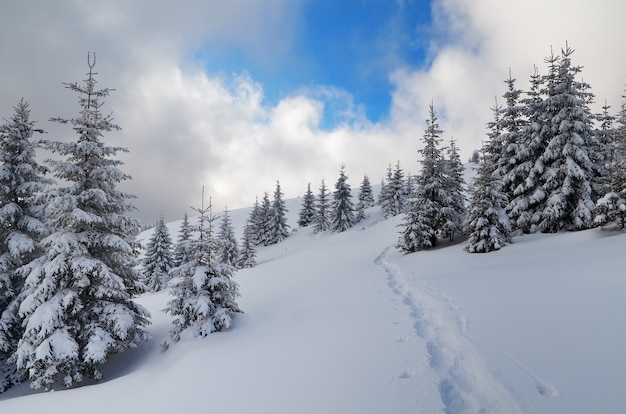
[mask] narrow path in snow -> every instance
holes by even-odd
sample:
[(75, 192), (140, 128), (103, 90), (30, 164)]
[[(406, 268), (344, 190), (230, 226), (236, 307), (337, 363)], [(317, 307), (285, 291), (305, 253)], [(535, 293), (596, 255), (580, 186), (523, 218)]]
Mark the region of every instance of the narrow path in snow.
[(467, 324), (463, 316), (458, 314), (459, 309), (451, 304), (450, 300), (442, 296), (429, 293), (426, 288), (411, 285), (402, 270), (387, 259), (391, 248), (387, 246), (373, 262), (384, 270), (390, 287), (402, 300), (409, 309), (414, 322), (414, 333), (426, 341), (430, 360), (430, 366), (439, 377), (439, 392), (447, 414), (482, 413), (516, 413), (521, 412), (515, 401), (503, 385), (498, 382), (488, 370), (471, 341), (466, 334)]

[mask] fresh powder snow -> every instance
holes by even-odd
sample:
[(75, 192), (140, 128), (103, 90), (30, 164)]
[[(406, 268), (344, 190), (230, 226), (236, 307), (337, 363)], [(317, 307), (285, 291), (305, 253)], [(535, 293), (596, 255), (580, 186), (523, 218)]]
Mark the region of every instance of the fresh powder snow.
[[(162, 353), (160, 344), (169, 337), (172, 317), (161, 311), (170, 298), (166, 290), (145, 294), (136, 300), (152, 313), (152, 341), (113, 356), (103, 367), (104, 379), (99, 383), (85, 381), (75, 389), (44, 392), (30, 390), (27, 382), (0, 395), (0, 413), (32, 412), (93, 413), (127, 412), (156, 413), (191, 412), (250, 413), (555, 413), (626, 412), (624, 385), (626, 337), (626, 278), (623, 274), (626, 233), (596, 229), (579, 232), (520, 236), (497, 252), (473, 255), (463, 251), (467, 241), (441, 242), (438, 248), (404, 255), (395, 248), (402, 215), (384, 220), (379, 206), (364, 210), (369, 217), (342, 233), (314, 232), (312, 227), (298, 228), (282, 242), (258, 249), (256, 267), (239, 270), (233, 277), (240, 287), (239, 305), (245, 313), (236, 315), (231, 328), (202, 338), (185, 335)], [(251, 209), (229, 211), (236, 234), (240, 234)], [(302, 199), (286, 200), (288, 224), (295, 227)], [(177, 234), (181, 221), (168, 224), (170, 234)], [(144, 247), (152, 234), (149, 230), (140, 236)]]

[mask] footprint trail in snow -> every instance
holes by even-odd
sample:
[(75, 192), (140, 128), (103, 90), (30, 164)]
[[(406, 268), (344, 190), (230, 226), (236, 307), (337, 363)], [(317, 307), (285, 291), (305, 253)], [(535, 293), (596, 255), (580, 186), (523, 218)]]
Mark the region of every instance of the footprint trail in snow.
[(473, 344), (466, 335), (466, 320), (457, 314), (458, 309), (451, 306), (448, 300), (443, 300), (429, 293), (423, 288), (409, 284), (403, 271), (388, 260), (391, 247), (387, 247), (373, 262), (384, 270), (390, 287), (409, 309), (414, 322), (414, 333), (425, 341), (429, 356), (430, 366), (439, 378), (439, 393), (447, 414), (482, 413), (521, 413), (520, 409), (505, 387), (494, 378), (477, 352)]

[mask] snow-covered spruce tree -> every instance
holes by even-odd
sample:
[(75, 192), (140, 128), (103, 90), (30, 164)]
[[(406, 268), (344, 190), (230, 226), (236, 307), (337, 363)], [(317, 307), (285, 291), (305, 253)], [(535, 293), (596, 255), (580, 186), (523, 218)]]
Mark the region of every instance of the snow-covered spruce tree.
[(257, 237), (258, 245), (267, 246), (271, 244), (272, 232), (272, 220), (273, 218), (272, 205), (267, 192), (265, 193), (256, 215), (255, 226), (257, 233)]
[(288, 212), (284, 200), (282, 199), (283, 195), (279, 182), (277, 181), (271, 208), (270, 225), (270, 235), (269, 244), (275, 244), (280, 242), (287, 238), (289, 234), (289, 229), (290, 227), (287, 223), (286, 213)]
[(315, 197), (311, 190), (311, 185), (312, 184), (308, 183), (306, 192), (304, 196), (303, 195), (302, 207), (299, 213), (299, 217), (298, 224), (301, 227), (306, 227), (312, 224), (314, 219), (315, 213)]
[(381, 184), (381, 189), (378, 200), (378, 204), (380, 205), (383, 216), (386, 219), (393, 216), (393, 188), (391, 187), (391, 183), (393, 179), (393, 171), (390, 163), (387, 168), (386, 174)]
[(418, 151), (422, 156), (421, 164), (422, 168), (418, 179), (416, 192), (412, 197), (407, 210), (405, 219), (401, 226), (401, 235), (397, 244), (397, 248), (408, 253), (436, 246), (438, 232), (442, 229), (444, 221), (442, 210), (445, 205), (444, 194), (444, 189), (446, 178), (444, 172), (445, 163), (439, 146), (442, 132), (437, 121), (437, 116), (432, 103), (429, 108), (429, 117), (426, 122), (427, 127), (423, 136), (424, 148)]
[(161, 215), (158, 220), (154, 231), (147, 244), (143, 262), (143, 280), (147, 287), (153, 292), (159, 291), (166, 287), (170, 279), (169, 273), (173, 266), (174, 261), (173, 254), (173, 244), (171, 240), (167, 226), (165, 225), (163, 216)]
[(352, 201), (351, 188), (347, 181), (348, 178), (345, 174), (345, 167), (343, 164), (340, 169), (340, 174), (336, 183), (333, 195), (331, 226), (330, 230), (334, 232), (342, 232), (353, 226), (355, 222), (354, 211), (354, 205)]
[(319, 189), (319, 194), (316, 201), (316, 212), (313, 227), (315, 233), (322, 231), (326, 231), (330, 229), (330, 219), (331, 209), (329, 197), (329, 193), (325, 185), (325, 181), (323, 178)]
[(250, 217), (246, 222), (243, 229), (243, 234), (241, 242), (241, 248), (240, 250), (238, 268), (250, 268), (256, 266), (256, 257), (257, 253), (254, 238), (255, 231), (254, 230), (254, 226)]
[(261, 207), (258, 200), (257, 196), (249, 215), (247, 222), (249, 227), (250, 235), (250, 239), (254, 246), (258, 246), (262, 244), (260, 237), (261, 215)]
[(36, 151), (40, 143), (33, 139), (34, 121), (30, 120), (29, 104), (22, 99), (14, 109), (14, 116), (0, 127), (0, 393), (21, 380), (13, 364), (5, 364), (8, 357), (16, 351), (18, 342), (23, 332), (18, 310), (23, 294), (24, 278), (15, 271), (42, 253), (38, 244), (46, 232), (42, 222), (42, 205), (37, 195), (45, 190), (50, 180), (44, 177), (48, 169), (36, 162)]
[(365, 175), (361, 183), (358, 200), (363, 204), (364, 208), (369, 208), (375, 206), (376, 203), (373, 194), (373, 190), (369, 179), (367, 175)]
[(415, 191), (407, 201), (407, 207), (403, 223), (398, 226), (402, 228), (399, 239), (396, 244), (396, 248), (405, 253), (411, 253), (433, 247), (437, 236), (436, 231), (430, 223), (433, 219), (432, 214), (434, 210), (432, 201), (424, 197), (422, 190), (418, 184)]
[(608, 118), (604, 119), (607, 124), (603, 129), (612, 131), (610, 135), (611, 140), (610, 151), (608, 159), (608, 176), (600, 188), (602, 196), (596, 201), (596, 207), (594, 220), (594, 224), (602, 226), (615, 222), (615, 228), (622, 231), (626, 225), (626, 95), (624, 95), (620, 111), (617, 118), (617, 126), (613, 128)]
[(371, 185), (368, 177), (365, 175), (361, 184), (359, 192), (358, 199), (356, 206), (356, 210), (355, 221), (359, 222), (365, 219), (366, 217), (365, 209), (374, 206), (375, 202)]
[[(510, 143), (510, 157), (515, 157), (515, 163), (503, 178), (503, 188), (508, 197), (508, 202), (506, 209), (513, 231), (520, 233), (530, 233), (536, 207), (544, 197), (538, 175), (544, 170), (540, 162), (540, 157), (545, 148), (545, 138), (548, 130), (544, 127), (543, 98), (541, 91), (544, 79), (535, 67), (535, 71), (530, 80), (531, 85), (530, 89), (526, 94), (526, 98), (520, 100), (522, 108), (522, 114), (526, 121), (519, 133), (519, 140), (515, 143)], [(557, 59), (552, 56), (551, 60)]]
[(388, 191), (391, 196), (391, 201), (390, 212), (392, 216), (399, 215), (405, 211), (405, 204), (407, 196), (406, 191), (406, 187), (404, 177), (404, 172), (401, 167), (399, 161), (397, 161), (393, 174), (391, 182), (387, 185)]
[(503, 96), (507, 104), (500, 109), (500, 113), (498, 119), (499, 124), (498, 129), (498, 137), (496, 138), (500, 143), (500, 149), (501, 151), (493, 162), (496, 162), (496, 173), (502, 180), (503, 191), (506, 195), (508, 199), (512, 199), (515, 193), (515, 189), (521, 184), (525, 177), (517, 172), (517, 168), (525, 158), (525, 153), (526, 147), (523, 139), (522, 130), (526, 124), (523, 114), (524, 107), (520, 104), (520, 98), (522, 91), (516, 88), (515, 83), (516, 79), (512, 78), (511, 72), (509, 68), (509, 76), (506, 81), (507, 89)]
[(189, 260), (190, 241), (191, 241), (193, 230), (191, 224), (190, 226), (188, 215), (184, 214), (183, 220), (179, 229), (178, 238), (176, 243), (174, 247), (174, 254), (173, 267), (179, 266), (183, 264)]
[(131, 299), (143, 290), (137, 265), (138, 244), (135, 238), (140, 228), (140, 222), (127, 214), (135, 208), (128, 201), (134, 197), (117, 189), (119, 183), (130, 178), (119, 169), (121, 161), (111, 158), (124, 149), (105, 145), (101, 140), (104, 133), (120, 128), (112, 122), (112, 117), (101, 113), (102, 99), (109, 94), (109, 89), (97, 90), (94, 70), (95, 54), (91, 60), (88, 55), (89, 71), (83, 85), (68, 83), (66, 87), (79, 95), (80, 113), (78, 117), (68, 120), (57, 118), (52, 121), (71, 124), (78, 137), (76, 142), (48, 142), (46, 147), (63, 158), (49, 161), (53, 171), (66, 185), (46, 191), (45, 213), (50, 234), (41, 241), (43, 254), (19, 269), (20, 276), (26, 277), (24, 297), (19, 309), (24, 331), (15, 354), (18, 369), (31, 380), (31, 387), (51, 389), (59, 378), (67, 388), (87, 376), (96, 379), (103, 377), (98, 367), (111, 355), (151, 339), (146, 327), (149, 323), (149, 312)]
[(462, 163), (454, 141), (451, 138), (450, 145), (447, 149), (448, 158), (444, 162), (444, 179), (443, 195), (444, 203), (441, 211), (443, 222), (441, 226), (440, 233), (441, 237), (447, 238), (452, 242), (455, 235), (463, 233), (463, 224), (466, 212), (464, 190), (464, 167)]
[(217, 238), (217, 243), (219, 248), (218, 252), (219, 260), (223, 263), (236, 267), (239, 262), (239, 248), (232, 224), (228, 209), (225, 207), (222, 217)]
[[(483, 253), (498, 250), (511, 241), (509, 220), (504, 208), (506, 204), (506, 195), (501, 191), (502, 186), (500, 175), (497, 171), (499, 165), (492, 161), (489, 156), (485, 155), (478, 169), (478, 173), (473, 182), (470, 192), (470, 203), (464, 227), (465, 231), (468, 235), (468, 244), (465, 249), (471, 253)], [(488, 124), (489, 132), (489, 141), (493, 139), (499, 139), (501, 127), (499, 108), (496, 103), (494, 110), (494, 121)]]
[(553, 91), (544, 102), (545, 112), (551, 116), (544, 120), (551, 132), (549, 141), (540, 159), (544, 171), (538, 176), (546, 196), (540, 204), (534, 229), (545, 232), (573, 231), (591, 227), (595, 204), (592, 198), (593, 186), (598, 177), (596, 173), (600, 168), (595, 164), (591, 154), (600, 154), (594, 129), (592, 124), (593, 118), (587, 105), (589, 101), (588, 88), (574, 78), (582, 69), (571, 64), (571, 55), (575, 51), (567, 46), (562, 52), (553, 86)]
[[(198, 223), (198, 238), (193, 240), (191, 244), (191, 256), (189, 261), (171, 271), (172, 276), (176, 278), (176, 282), (172, 284), (170, 294), (174, 297), (169, 300), (164, 311), (174, 317), (173, 326), (170, 332), (171, 340), (178, 343), (184, 330), (188, 330), (192, 336), (205, 336), (213, 332), (229, 328), (232, 324), (232, 319), (235, 313), (242, 312), (235, 300), (239, 295), (237, 283), (233, 280), (234, 268), (230, 265), (219, 261), (217, 255), (218, 247), (213, 236), (213, 223), (216, 219), (211, 212), (211, 206), (209, 202), (209, 206), (195, 209), (200, 215)], [(162, 346), (166, 350), (169, 346), (166, 341)]]

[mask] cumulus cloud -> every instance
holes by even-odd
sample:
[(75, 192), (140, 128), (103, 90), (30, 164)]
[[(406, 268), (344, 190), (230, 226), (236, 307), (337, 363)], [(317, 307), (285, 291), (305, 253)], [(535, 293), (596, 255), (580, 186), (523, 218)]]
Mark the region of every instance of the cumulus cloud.
[(360, 104), (338, 85), (307, 85), (287, 93), (270, 105), (264, 97), (264, 86), (246, 72), (232, 73), (227, 70), (208, 73), (193, 56), (200, 50), (209, 55), (221, 41), (236, 46), (271, 68), (290, 58), (293, 29), (303, 18), (298, 11), (298, 3), (287, 0), (263, 1), (182, 1), (173, 6), (171, 2), (114, 0), (89, 3), (68, 1), (14, 2), (4, 5), (0, 23), (2, 110), (3, 117), (23, 95), (31, 104), (33, 118), (55, 139), (73, 139), (72, 132), (45, 121), (52, 116), (73, 117), (77, 112), (76, 97), (62, 87), (62, 82), (82, 80), (86, 69), (86, 51), (97, 51), (100, 86), (115, 88), (105, 105), (123, 129), (107, 137), (110, 144), (128, 147), (131, 153), (123, 155), (124, 168), (134, 179), (124, 185), (137, 196), (138, 216), (150, 223), (161, 213), (173, 221), (200, 204), (200, 187), (205, 185), (216, 209), (247, 206), (265, 191), (272, 193), (277, 179), (288, 198), (303, 193), (309, 180), (316, 189), (322, 177), (330, 187), (335, 182), (340, 165), (345, 163), (352, 187), (357, 187), (365, 173), (375, 183), (381, 179), (388, 164), (399, 160), (407, 172), (418, 173), (418, 150), (431, 100), (439, 113), (445, 141), (454, 136), (465, 159), (481, 145), (494, 97), (502, 95), (510, 66), (520, 88), (526, 88), (534, 63), (543, 70), (543, 59), (553, 45), (557, 51), (567, 40), (576, 50), (573, 62), (584, 66), (583, 75), (601, 101), (617, 107), (623, 92), (626, 56), (621, 45), (621, 21), (626, 6), (610, 0), (504, 2), (497, 0), (437, 0), (433, 1), (434, 24), (429, 30), (419, 29), (416, 36), (429, 35), (428, 63), (417, 68), (394, 59), (394, 70), (388, 74), (392, 93), (389, 114), (378, 122), (368, 121)]

